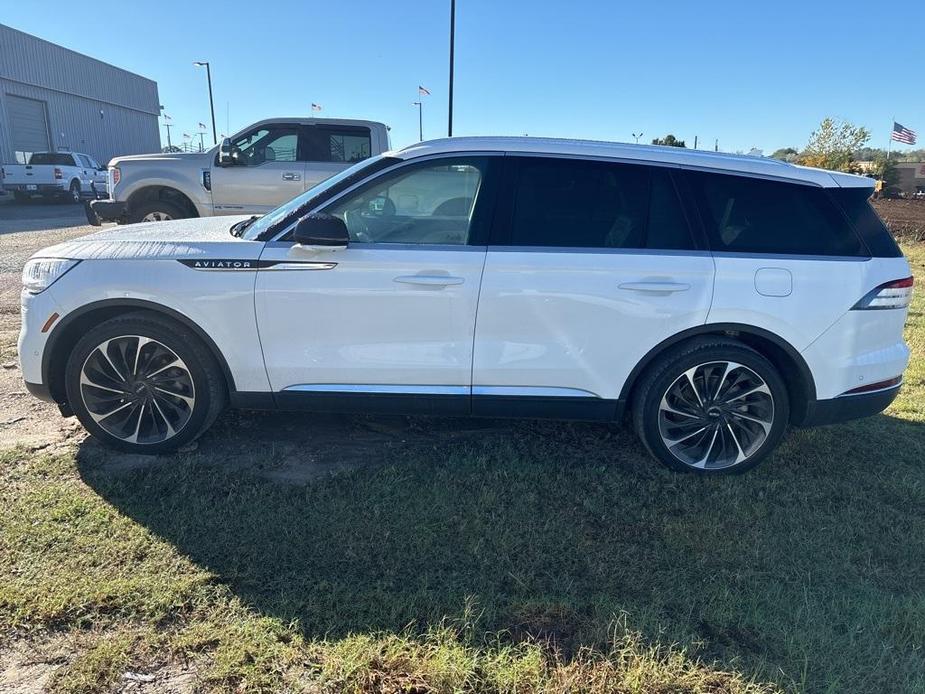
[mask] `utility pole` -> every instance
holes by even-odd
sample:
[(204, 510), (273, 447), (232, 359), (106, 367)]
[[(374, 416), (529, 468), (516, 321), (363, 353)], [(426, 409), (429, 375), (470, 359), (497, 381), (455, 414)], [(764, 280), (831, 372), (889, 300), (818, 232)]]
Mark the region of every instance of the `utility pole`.
[(164, 120), (164, 126), (167, 131), (168, 148), (169, 150), (172, 146), (170, 132), (170, 128), (173, 126), (169, 123), (170, 117), (165, 113), (163, 114)]
[(718, 152), (718, 138), (716, 138), (715, 141), (714, 151), (717, 152)]
[(213, 97), (211, 78), (210, 65), (209, 61), (195, 61), (194, 66), (205, 66), (207, 71), (208, 88), (209, 94), (213, 139), (213, 144), (217, 144), (217, 132), (215, 122), (215, 115)]
[(448, 137), (452, 137), (453, 132), (453, 105), (454, 83), (454, 61), (455, 39), (455, 12), (456, 4), (455, 0), (450, 0), (450, 26), (449, 49), (449, 85), (448, 118)]
[(638, 144), (640, 139), (644, 133), (640, 132), (641, 133), (631, 133), (635, 140), (635, 143)]
[(423, 141), (422, 113), (422, 101), (417, 101), (412, 104), (417, 106), (419, 111), (419, 141)]
[(695, 134), (694, 147), (692, 148), (697, 149), (698, 145), (698, 136), (696, 135)]

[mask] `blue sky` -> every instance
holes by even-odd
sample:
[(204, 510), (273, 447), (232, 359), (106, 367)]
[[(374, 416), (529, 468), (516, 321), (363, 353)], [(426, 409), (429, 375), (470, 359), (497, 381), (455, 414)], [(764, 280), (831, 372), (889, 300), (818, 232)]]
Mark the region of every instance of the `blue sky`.
[[(902, 3), (902, 20), (884, 4), (840, 0), (753, 2), (626, 2), (598, 0), (457, 0), (457, 55), (454, 134), (525, 134), (632, 141), (631, 133), (643, 131), (645, 141), (669, 133), (711, 149), (716, 137), (723, 151), (801, 147), (820, 120), (828, 115), (862, 124), (872, 130), (871, 146), (886, 147), (892, 117), (920, 133), (919, 147), (925, 140), (925, 50), (915, 31), (925, 26), (925, 2)], [(198, 122), (210, 122), (205, 71), (192, 65), (194, 59), (212, 62), (217, 130), (231, 132), (263, 117), (308, 114), (311, 102), (322, 104), (322, 116), (378, 119), (392, 126), (392, 145), (401, 146), (417, 140), (417, 85), (431, 89), (424, 106), (425, 139), (446, 135), (448, 0), (224, 1), (129, 0), (53, 4), (2, 0), (1, 22), (154, 79), (178, 133), (195, 131)]]

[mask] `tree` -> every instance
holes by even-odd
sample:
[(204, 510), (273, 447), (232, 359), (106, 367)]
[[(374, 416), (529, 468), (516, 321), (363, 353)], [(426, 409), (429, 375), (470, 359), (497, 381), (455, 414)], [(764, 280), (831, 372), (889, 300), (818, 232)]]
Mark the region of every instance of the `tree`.
[(799, 156), (799, 152), (794, 148), (788, 147), (786, 148), (782, 148), (775, 151), (769, 156), (772, 158), (788, 162), (795, 162)]
[(899, 183), (899, 172), (897, 168), (896, 163), (892, 158), (887, 159), (886, 152), (875, 157), (872, 171), (878, 179), (882, 179), (884, 188), (888, 188)]
[(854, 163), (854, 154), (870, 139), (870, 133), (866, 128), (844, 121), (839, 121), (826, 117), (820, 124), (819, 128), (812, 133), (809, 142), (798, 160), (800, 164), (839, 171), (854, 172), (858, 170)]
[(652, 145), (661, 145), (685, 148), (686, 146), (685, 142), (676, 138), (673, 134), (669, 134), (662, 138), (656, 138), (652, 140)]

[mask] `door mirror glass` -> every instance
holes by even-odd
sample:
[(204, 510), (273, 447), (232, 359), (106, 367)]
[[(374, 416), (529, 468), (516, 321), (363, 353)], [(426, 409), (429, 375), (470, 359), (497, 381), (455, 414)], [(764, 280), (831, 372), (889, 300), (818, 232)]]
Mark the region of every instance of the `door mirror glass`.
[(326, 214), (311, 214), (302, 218), (297, 224), (293, 234), (293, 239), (298, 245), (319, 250), (341, 250), (346, 248), (349, 241), (349, 236), (347, 227), (343, 220), (338, 217)]

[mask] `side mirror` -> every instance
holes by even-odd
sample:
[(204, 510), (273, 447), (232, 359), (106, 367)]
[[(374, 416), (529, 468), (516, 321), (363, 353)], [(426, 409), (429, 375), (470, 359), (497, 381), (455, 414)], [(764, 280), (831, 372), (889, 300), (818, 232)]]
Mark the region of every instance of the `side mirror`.
[(233, 166), (237, 164), (239, 151), (236, 147), (234, 147), (229, 138), (223, 139), (219, 150), (217, 162), (218, 166), (223, 167)]
[(345, 249), (349, 242), (349, 235), (347, 227), (344, 221), (338, 217), (321, 213), (308, 215), (299, 220), (294, 231), (293, 240), (300, 246), (316, 250), (327, 250), (332, 251)]

